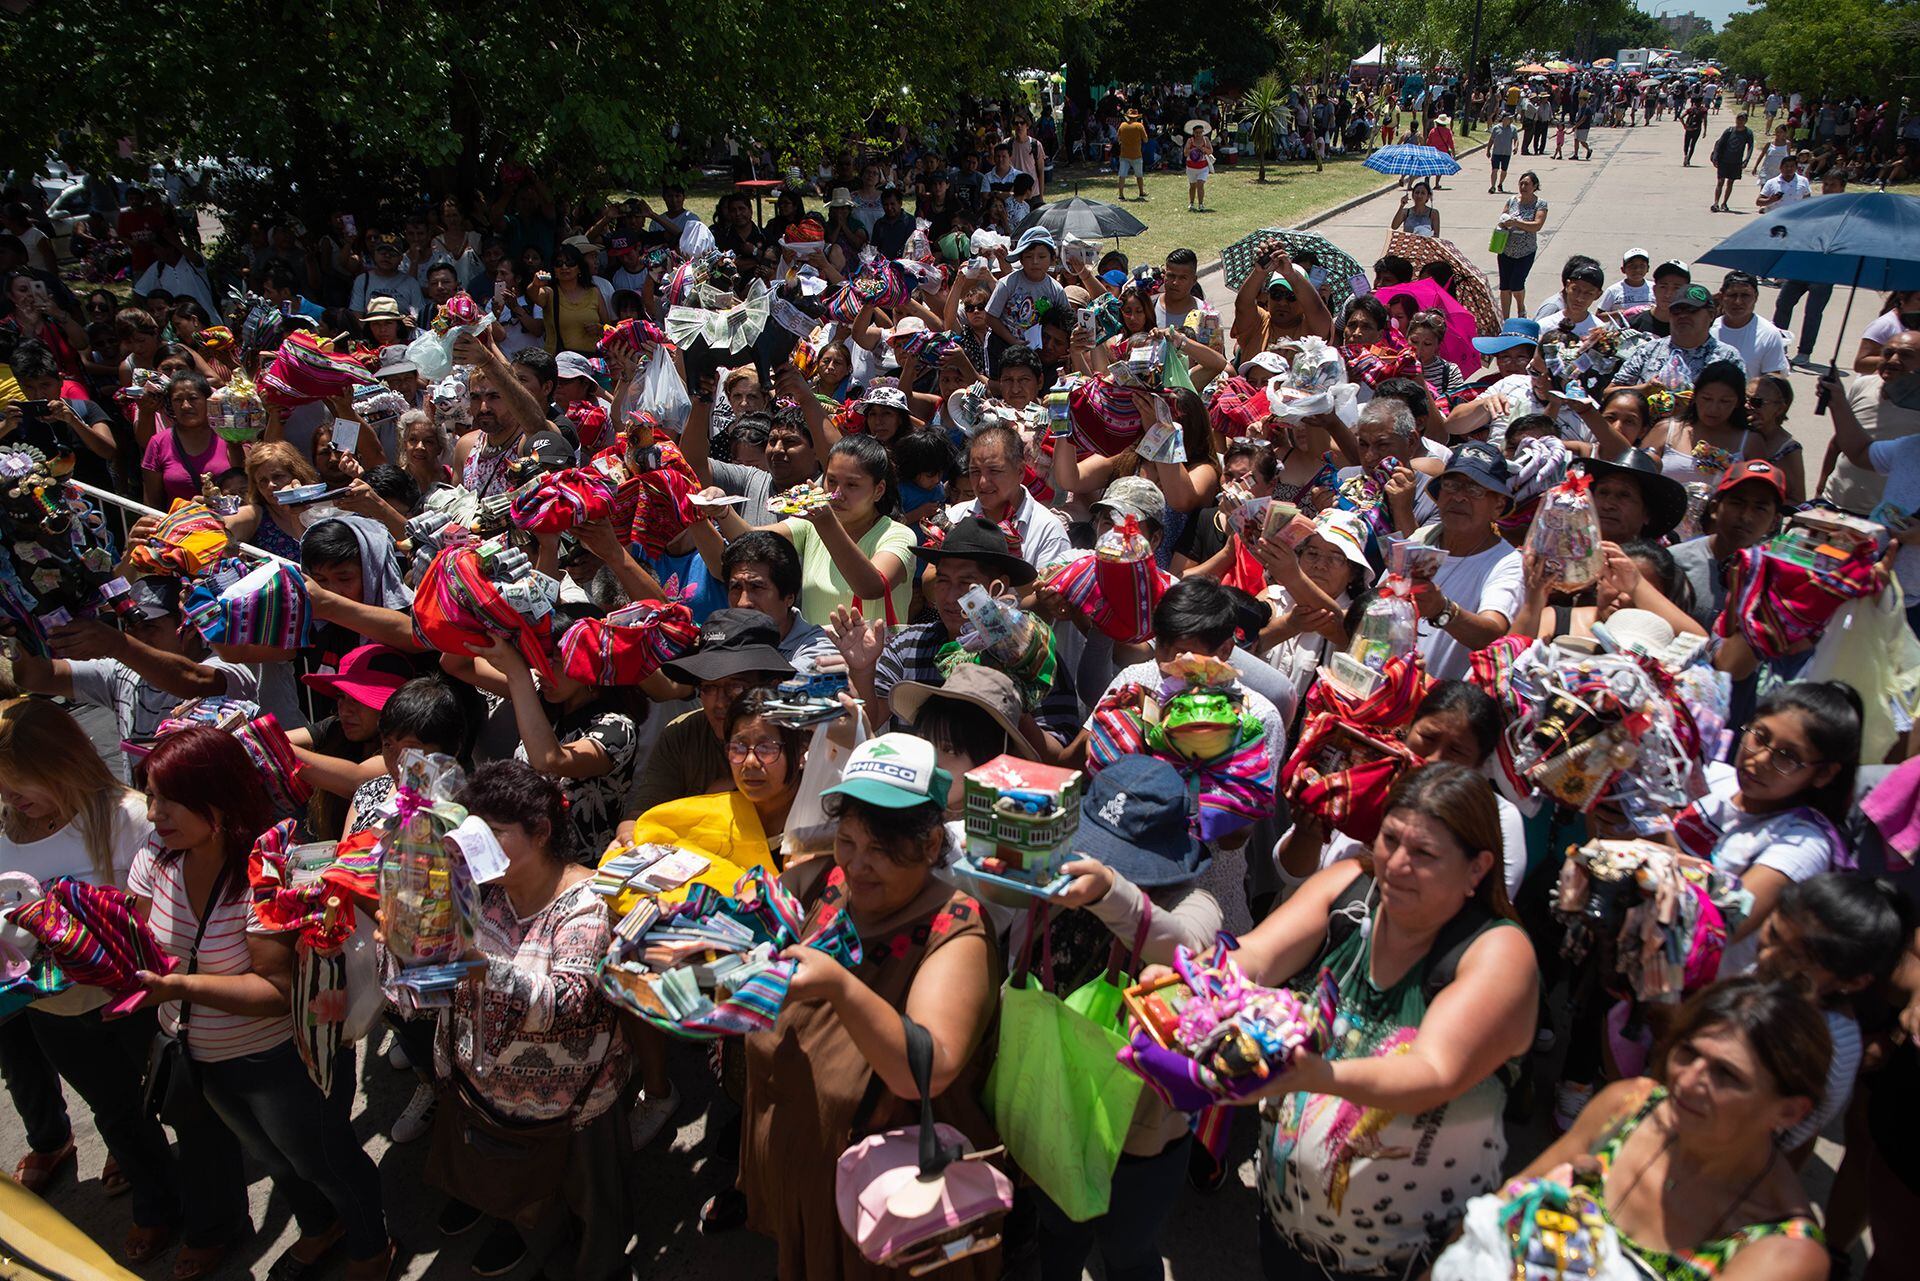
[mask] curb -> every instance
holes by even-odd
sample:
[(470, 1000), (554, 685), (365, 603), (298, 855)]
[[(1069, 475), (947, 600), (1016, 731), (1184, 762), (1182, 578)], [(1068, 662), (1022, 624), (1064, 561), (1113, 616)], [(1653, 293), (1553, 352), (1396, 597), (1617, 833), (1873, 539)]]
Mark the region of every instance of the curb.
[[(1399, 188), (1399, 182), (1396, 178), (1372, 190), (1350, 198), (1328, 209), (1319, 212), (1292, 226), (1289, 230), (1307, 230)], [(1222, 260), (1217, 257), (1198, 271), (1199, 278), (1220, 274), (1223, 270)], [(1461, 160), (1485, 150), (1488, 144), (1483, 142), (1465, 151), (1456, 153), (1455, 159)]]

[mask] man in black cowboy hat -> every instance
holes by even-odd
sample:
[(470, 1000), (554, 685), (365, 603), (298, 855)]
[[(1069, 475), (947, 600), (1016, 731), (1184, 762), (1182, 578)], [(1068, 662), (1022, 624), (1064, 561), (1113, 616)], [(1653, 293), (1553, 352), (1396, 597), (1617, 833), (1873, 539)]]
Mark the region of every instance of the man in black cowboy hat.
[(1684, 485), (1665, 475), (1655, 454), (1638, 448), (1626, 450), (1607, 460), (1595, 458), (1580, 463), (1592, 480), (1591, 494), (1603, 538), (1621, 545), (1636, 539), (1661, 539), (1674, 530), (1685, 517), (1689, 500)]
[[(921, 549), (919, 555), (934, 564), (923, 588), (937, 615), (933, 621), (904, 627), (887, 637), (883, 647), (872, 643), (879, 625), (838, 609), (829, 628), (849, 656), (850, 680), (866, 703), (869, 722), (877, 725), (889, 715), (893, 688), (905, 680), (938, 686), (944, 680), (937, 661), (942, 648), (958, 639), (968, 626), (959, 601), (976, 585), (998, 598), (1033, 583), (1038, 573), (1029, 562), (1009, 552), (1006, 534), (988, 521), (969, 515), (956, 521), (941, 546)], [(1069, 665), (1062, 663), (1056, 669), (1055, 683), (1038, 709), (1023, 721), (1022, 731), (1031, 742), (1043, 742), (1041, 731), (1057, 745), (1073, 738), (1081, 719)]]
[(716, 781), (731, 778), (723, 743), (727, 710), (735, 700), (751, 690), (775, 685), (794, 674), (794, 666), (779, 652), (780, 631), (775, 621), (757, 609), (715, 609), (702, 626), (697, 649), (660, 669), (669, 679), (693, 687), (700, 706), (675, 718), (663, 728), (646, 765), (639, 774), (631, 811), (636, 815), (666, 801), (710, 791)]

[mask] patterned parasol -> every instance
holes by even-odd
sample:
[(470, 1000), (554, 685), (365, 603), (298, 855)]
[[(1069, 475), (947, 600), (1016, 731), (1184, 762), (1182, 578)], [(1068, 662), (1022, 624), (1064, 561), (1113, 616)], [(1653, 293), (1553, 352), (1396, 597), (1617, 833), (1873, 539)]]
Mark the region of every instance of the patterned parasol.
[(1389, 235), (1384, 253), (1407, 258), (1413, 265), (1417, 276), (1421, 267), (1433, 261), (1446, 261), (1454, 267), (1454, 275), (1447, 288), (1449, 293), (1472, 314), (1479, 327), (1479, 336), (1491, 336), (1499, 332), (1500, 318), (1493, 295), (1481, 271), (1458, 246), (1442, 238), (1421, 236), (1394, 230)]
[(1263, 228), (1250, 233), (1222, 250), (1223, 276), (1228, 287), (1237, 291), (1251, 272), (1258, 253), (1267, 244), (1278, 241), (1296, 258), (1303, 252), (1311, 253), (1326, 272), (1333, 289), (1327, 303), (1336, 312), (1351, 295), (1349, 281), (1352, 276), (1367, 274), (1359, 262), (1320, 233), (1280, 228)]

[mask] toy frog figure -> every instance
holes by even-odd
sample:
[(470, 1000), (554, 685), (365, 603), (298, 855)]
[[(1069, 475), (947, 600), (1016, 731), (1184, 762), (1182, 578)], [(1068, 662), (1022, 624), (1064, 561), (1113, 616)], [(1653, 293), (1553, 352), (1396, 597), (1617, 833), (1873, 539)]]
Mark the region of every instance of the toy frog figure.
[(1148, 730), (1149, 741), (1156, 749), (1170, 751), (1190, 760), (1208, 760), (1225, 752), (1234, 740), (1240, 724), (1241, 715), (1236, 700), (1226, 691), (1202, 688), (1180, 692), (1165, 705), (1161, 722)]

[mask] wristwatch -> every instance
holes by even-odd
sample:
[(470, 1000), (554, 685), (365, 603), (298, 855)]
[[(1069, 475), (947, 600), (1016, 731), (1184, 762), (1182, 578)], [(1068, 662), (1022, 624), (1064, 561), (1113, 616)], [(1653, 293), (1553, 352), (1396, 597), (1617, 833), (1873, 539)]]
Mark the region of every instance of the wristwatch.
[(1442, 606), (1431, 621), (1437, 629), (1444, 630), (1456, 619), (1458, 611), (1456, 605), (1450, 600), (1443, 598)]

